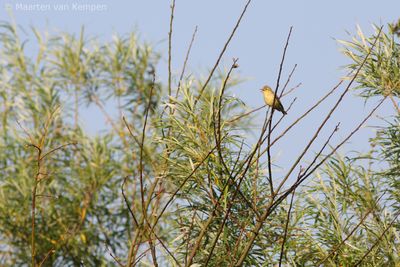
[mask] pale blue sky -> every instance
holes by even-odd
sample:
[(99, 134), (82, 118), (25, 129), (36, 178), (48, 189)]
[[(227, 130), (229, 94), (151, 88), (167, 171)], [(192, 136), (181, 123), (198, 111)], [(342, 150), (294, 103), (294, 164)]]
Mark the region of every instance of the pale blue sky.
[[(226, 53), (221, 67), (228, 67), (233, 56), (239, 58), (239, 74), (248, 80), (232, 91), (247, 103), (249, 107), (258, 107), (262, 105), (262, 98), (258, 89), (266, 82), (274, 87), (284, 43), (290, 26), (294, 27), (285, 65), (286, 73), (297, 63), (298, 67), (291, 84), (303, 83), (296, 93), (283, 100), (286, 107), (295, 96), (299, 96), (296, 105), (284, 120), (286, 125), (297, 117), (297, 113), (305, 109), (334, 85), (344, 73), (340, 68), (348, 61), (339, 51), (339, 47), (334, 39), (348, 39), (346, 31), (355, 32), (357, 23), (367, 33), (371, 33), (371, 23), (391, 23), (400, 17), (400, 0), (375, 1), (371, 0), (343, 0), (331, 1), (309, 0), (298, 1), (292, 0), (277, 1), (253, 0), (234, 39)], [(41, 29), (55, 31), (79, 32), (83, 24), (87, 33), (96, 36), (105, 41), (111, 38), (112, 33), (126, 33), (132, 30), (137, 30), (143, 40), (153, 43), (156, 49), (164, 55), (158, 71), (159, 78), (165, 81), (167, 72), (166, 62), (170, 7), (170, 2), (157, 0), (89, 0), (85, 1), (55, 0), (30, 1), (26, 0), (0, 0), (0, 19), (5, 20), (9, 19), (4, 6), (12, 7), (16, 22), (26, 28), (31, 25)], [(213, 64), (241, 11), (246, 1), (242, 0), (177, 0), (176, 4), (173, 39), (173, 72), (179, 74), (187, 46), (195, 26), (199, 27), (188, 69), (189, 73), (204, 74)], [(332, 129), (337, 122), (341, 121), (342, 125), (338, 137), (345, 136), (369, 109), (370, 105), (364, 106), (363, 100), (351, 93), (341, 106), (328, 129)], [(314, 114), (292, 134), (276, 152), (285, 155), (294, 148), (302, 149), (305, 140), (310, 139), (310, 133), (322, 119), (321, 115), (329, 106)], [(367, 139), (373, 135), (372, 129), (364, 129), (353, 139), (347, 149), (360, 150), (367, 149)], [(19, 6), (25, 3), (52, 4), (49, 11), (23, 11)], [(93, 12), (72, 10), (74, 3), (83, 4), (101, 4), (103, 10)], [(385, 107), (378, 112), (382, 117), (394, 113), (389, 100)], [(99, 126), (93, 119), (85, 123), (89, 131), (95, 131)], [(56, 11), (53, 4), (64, 4), (69, 6), (70, 11)], [(376, 118), (368, 124), (378, 124)], [(97, 116), (93, 114), (86, 114), (90, 117)]]

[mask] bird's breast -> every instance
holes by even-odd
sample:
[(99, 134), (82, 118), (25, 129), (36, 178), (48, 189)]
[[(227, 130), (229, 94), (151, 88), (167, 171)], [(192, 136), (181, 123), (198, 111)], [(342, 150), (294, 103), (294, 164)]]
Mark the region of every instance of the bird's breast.
[(264, 94), (264, 100), (266, 104), (271, 106), (272, 104), (273, 106), (274, 96), (270, 94), (269, 94)]

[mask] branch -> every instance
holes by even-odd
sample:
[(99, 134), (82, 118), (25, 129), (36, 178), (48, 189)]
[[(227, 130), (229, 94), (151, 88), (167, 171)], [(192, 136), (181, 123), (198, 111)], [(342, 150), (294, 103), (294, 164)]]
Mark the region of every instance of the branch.
[(295, 193), (295, 189), (292, 193), (292, 198), (291, 196), (290, 204), (287, 215), (286, 222), (285, 226), (284, 235), (281, 248), (279, 262), (279, 267), (283, 266), (282, 265), (282, 261), (284, 252), (285, 243), (287, 238), (288, 227), (290, 219), (291, 210), (293, 205), (293, 201)]
[[(142, 221), (145, 220), (147, 221), (146, 207), (144, 197), (144, 193), (143, 172), (143, 155), (145, 136), (146, 129), (148, 117), (149, 112), (151, 104), (151, 100), (153, 93), (153, 92), (155, 85), (155, 74), (153, 70), (153, 76), (152, 85), (150, 89), (149, 100), (148, 104), (145, 111), (145, 119), (144, 124), (142, 130), (142, 136), (140, 144), (140, 153), (139, 168), (140, 178), (139, 176), (140, 182), (141, 203), (142, 205)], [(134, 248), (136, 244), (136, 238), (138, 238), (139, 234), (139, 232), (138, 232), (135, 239), (135, 242), (132, 242), (132, 243), (129, 250), (128, 259), (128, 267), (132, 264)], [(154, 252), (154, 245), (150, 244), (152, 252), (153, 254)], [(124, 119), (125, 123), (127, 122)], [(151, 197), (150, 195), (149, 200)]]
[(128, 176), (126, 176), (123, 181), (122, 185), (121, 186), (121, 190), (123, 197), (123, 198), (128, 209), (130, 213), (132, 218), (134, 221), (136, 227), (140, 226), (139, 225), (137, 220), (134, 214), (126, 197), (124, 191), (124, 186), (126, 183)]
[(198, 101), (201, 97), (208, 84), (209, 83), (223, 56), (236, 31), (238, 28), (243, 17), (246, 12), (248, 7), (252, 0), (248, 0), (243, 10), (236, 23), (236, 24), (231, 33), (223, 48), (218, 57), (216, 62), (209, 75), (206, 81), (202, 87), (200, 91), (198, 96), (195, 101), (194, 106), (195, 107)]
[(170, 17), (170, 21), (169, 28), (170, 28), (168, 36), (168, 96), (171, 96), (172, 94), (171, 84), (172, 74), (171, 66), (172, 56), (172, 42), (173, 24), (174, 15), (175, 5), (175, 0), (172, 0), (171, 12)]
[[(308, 150), (311, 145), (317, 137), (322, 128), (326, 123), (332, 114), (336, 109), (348, 91), (355, 79), (358, 75), (364, 65), (375, 45), (377, 41), (382, 30), (382, 27), (381, 27), (377, 37), (371, 47), (369, 52), (366, 56), (363, 61), (360, 65), (355, 74), (344, 91), (319, 127), (314, 135), (303, 151), (295, 162), (290, 170), (281, 183), (276, 191), (278, 193), (294, 169)], [(237, 261), (236, 266), (241, 266), (248, 254), (266, 219), (277, 206), (287, 197), (288, 193), (290, 194), (296, 187), (292, 187), (292, 190), (287, 192), (276, 201), (274, 203), (272, 198), (271, 202), (270, 207), (266, 210), (262, 216), (262, 220), (258, 222), (252, 231), (252, 234), (248, 243), (244, 249), (242, 254), (239, 260)], [(350, 134), (348, 138), (349, 138), (359, 129), (358, 127), (355, 131)], [(371, 114), (365, 119), (368, 119)]]
[[(274, 109), (272, 108), (271, 110), (268, 128), (267, 143), (268, 172), (268, 177), (267, 177), (270, 187), (270, 191), (272, 199), (274, 196), (274, 190), (272, 173), (272, 169), (271, 150), (270, 152), (271, 146), (272, 122), (272, 118), (274, 113)], [(277, 95), (281, 76), (284, 62), (288, 45), (293, 27), (290, 27), (283, 53), (279, 69), (276, 85), (275, 91), (274, 93), (276, 97)]]
[(371, 247), (364, 255), (354, 266), (359, 266), (362, 262), (369, 254), (376, 245), (378, 245), (381, 240), (386, 233), (392, 226), (395, 222), (399, 216), (400, 215), (400, 211), (394, 218), (388, 226), (382, 233), (378, 238), (374, 244)]
[(181, 86), (181, 85), (185, 71), (186, 67), (188, 61), (192, 46), (194, 42), (195, 37), (198, 29), (198, 27), (196, 26), (192, 36), (192, 38), (189, 45), (184, 62), (180, 76), (179, 80), (176, 94), (175, 98), (177, 98), (178, 97)]
[(210, 151), (199, 163), (188, 176), (184, 179), (182, 183), (175, 191), (165, 205), (158, 216), (157, 217), (154, 224), (153, 224), (152, 229), (152, 231), (157, 224), (163, 214), (169, 205), (173, 200), (174, 198), (179, 192), (190, 178), (195, 174), (198, 169), (214, 151), (216, 148), (216, 146), (214, 146)]
[[(364, 222), (365, 220), (368, 216), (373, 210), (371, 209), (366, 212), (366, 213), (362, 218), (358, 224), (352, 229), (345, 239), (343, 239), (341, 243), (334, 248), (328, 255), (319, 262), (318, 262), (316, 266), (320, 266), (323, 263), (329, 258), (336, 253), (339, 249), (354, 233)], [(381, 198), (386, 194), (387, 190), (385, 190), (382, 194), (377, 200), (377, 204)]]

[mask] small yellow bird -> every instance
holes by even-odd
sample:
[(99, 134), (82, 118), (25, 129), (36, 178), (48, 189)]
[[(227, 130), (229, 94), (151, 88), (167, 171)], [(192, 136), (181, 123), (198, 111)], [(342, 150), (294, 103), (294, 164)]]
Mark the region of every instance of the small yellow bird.
[(281, 112), (285, 115), (287, 114), (281, 102), (277, 96), (275, 96), (275, 94), (273, 90), (267, 85), (265, 85), (261, 90), (263, 94), (265, 103), (269, 106)]

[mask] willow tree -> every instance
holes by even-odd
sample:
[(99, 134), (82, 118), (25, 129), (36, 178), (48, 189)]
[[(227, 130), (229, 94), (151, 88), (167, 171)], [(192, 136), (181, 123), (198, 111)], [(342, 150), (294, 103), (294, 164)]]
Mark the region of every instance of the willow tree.
[[(168, 63), (168, 83), (164, 87), (159, 80), (157, 68), (158, 56), (149, 45), (139, 43), (135, 35), (116, 37), (109, 43), (101, 43), (85, 36), (83, 29), (78, 37), (67, 34), (51, 36), (33, 30), (37, 49), (35, 53), (26, 53), (25, 41), (20, 39), (15, 25), (2, 24), (0, 38), (0, 96), (2, 128), (0, 162), (0, 235), (2, 244), (1, 263), (7, 265), (33, 265), (65, 266), (88, 265), (221, 266), (288, 264), (314, 265), (319, 262), (352, 263), (376, 255), (376, 263), (389, 262), (389, 254), (371, 254), (375, 233), (387, 234), (392, 228), (389, 217), (378, 216), (385, 210), (377, 205), (381, 190), (369, 190), (381, 185), (367, 175), (369, 170), (363, 170), (332, 157), (366, 122), (385, 99), (381, 100), (335, 145), (330, 141), (340, 128), (333, 127), (327, 135), (322, 133), (338, 107), (358, 81), (361, 85), (369, 70), (377, 70), (375, 63), (386, 50), (380, 48), (385, 37), (381, 27), (367, 42), (361, 41), (362, 49), (354, 58), (355, 62), (348, 80), (329, 86), (325, 95), (318, 101), (297, 114), (290, 114), (291, 105), (296, 104), (290, 93), (298, 87), (292, 85), (291, 78), (296, 66), (286, 78), (282, 75), (292, 27), (283, 46), (281, 63), (277, 68), (277, 82), (272, 88), (287, 104), (288, 117), (263, 107), (249, 111), (241, 100), (233, 96), (230, 89), (240, 82), (235, 72), (241, 63), (235, 58), (226, 72), (218, 72), (220, 62), (252, 0), (248, 0), (209, 73), (202, 79), (185, 74), (186, 59), (176, 82), (171, 72), (174, 0), (170, 23)], [(290, 155), (293, 160), (279, 173), (274, 167), (275, 153), (290, 132), (297, 128), (309, 114), (319, 109), (328, 98), (334, 98), (331, 108), (319, 110), (321, 119), (309, 132), (306, 143), (298, 155)], [(349, 261), (347, 250), (340, 250), (342, 229), (335, 218), (345, 218), (344, 226), (365, 222), (363, 215), (377, 213), (376, 231), (364, 238), (362, 233), (353, 236), (363, 247), (352, 254)], [(321, 182), (309, 188), (301, 186), (307, 181), (317, 181), (315, 175), (321, 167), (332, 182), (337, 175), (357, 174), (365, 180), (344, 179), (352, 185), (338, 201), (350, 209), (337, 211), (332, 199), (335, 192)], [(82, 115), (87, 107), (94, 109), (106, 120), (106, 128), (99, 135), (88, 134), (82, 126), (87, 123)], [(249, 137), (248, 126), (257, 110), (265, 114), (254, 137)], [(351, 215), (360, 204), (358, 212), (359, 220)], [(315, 151), (316, 140), (323, 142)], [(317, 201), (313, 194), (324, 197)], [(347, 43), (352, 48), (358, 43)], [(328, 185), (337, 189), (335, 182)], [(186, 58), (190, 55), (190, 43)]]

